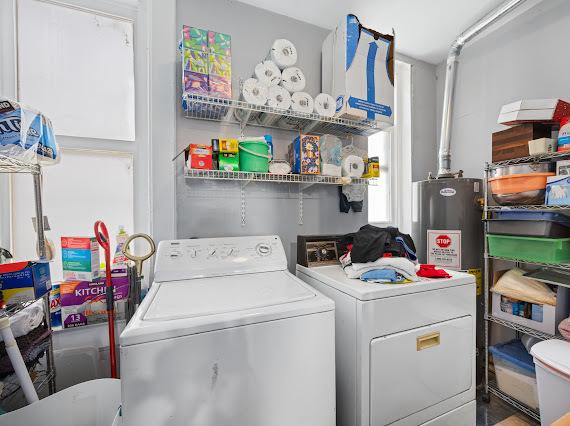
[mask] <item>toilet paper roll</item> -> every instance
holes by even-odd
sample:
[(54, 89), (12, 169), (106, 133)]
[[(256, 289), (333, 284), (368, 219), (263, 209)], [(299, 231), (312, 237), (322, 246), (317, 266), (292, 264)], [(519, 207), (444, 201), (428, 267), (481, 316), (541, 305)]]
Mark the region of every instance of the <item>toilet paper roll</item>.
[(282, 86), (291, 93), (303, 91), (306, 84), (306, 80), (304, 75), (300, 68), (296, 67), (288, 67), (290, 68), (285, 68), (282, 72), (280, 85)]
[(331, 95), (325, 93), (321, 93), (315, 97), (314, 102), (314, 112), (322, 116), (328, 117), (332, 117), (335, 115), (336, 103), (334, 99)]
[(249, 103), (257, 105), (265, 105), (267, 101), (268, 89), (255, 78), (249, 78), (243, 82), (241, 96), (243, 100)]
[(268, 98), (267, 105), (271, 107), (278, 108), (286, 110), (290, 108), (292, 102), (290, 93), (284, 88), (280, 86), (273, 86), (268, 88)]
[(312, 97), (308, 93), (304, 92), (296, 92), (291, 95), (291, 109), (296, 112), (308, 113), (312, 113), (314, 108), (314, 102)]
[(254, 77), (261, 83), (269, 87), (276, 86), (280, 84), (281, 78), (281, 71), (273, 61), (269, 60), (265, 60), (255, 66), (254, 73)]
[(286, 39), (276, 39), (272, 45), (269, 53), (267, 58), (274, 62), (280, 69), (282, 69), (293, 66), (297, 61), (297, 50), (293, 43)]
[(342, 176), (357, 178), (363, 177), (364, 169), (364, 162), (362, 158), (358, 156), (354, 155), (350, 155), (342, 160), (342, 166), (341, 164), (342, 172)]

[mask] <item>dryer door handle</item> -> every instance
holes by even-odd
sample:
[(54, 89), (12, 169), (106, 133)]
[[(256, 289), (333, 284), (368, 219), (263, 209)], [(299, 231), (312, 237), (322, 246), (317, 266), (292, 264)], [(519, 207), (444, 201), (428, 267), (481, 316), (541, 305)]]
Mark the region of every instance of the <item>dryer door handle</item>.
[(435, 332), (420, 336), (416, 338), (417, 347), (417, 351), (419, 351), (430, 348), (436, 346), (440, 345), (440, 332)]

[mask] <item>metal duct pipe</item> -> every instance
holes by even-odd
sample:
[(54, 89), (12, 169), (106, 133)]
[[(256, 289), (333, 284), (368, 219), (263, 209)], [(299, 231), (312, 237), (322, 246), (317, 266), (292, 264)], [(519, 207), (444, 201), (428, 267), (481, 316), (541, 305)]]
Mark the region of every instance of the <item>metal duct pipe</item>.
[(509, 0), (504, 3), (489, 13), (458, 36), (456, 40), (452, 43), (447, 59), (446, 76), (444, 90), (443, 110), (441, 128), (438, 161), (438, 177), (449, 177), (453, 176), (451, 169), (451, 155), (450, 151), (451, 135), (451, 122), (453, 110), (453, 104), (458, 58), (464, 45), (482, 32), (501, 18), (526, 1), (527, 0)]

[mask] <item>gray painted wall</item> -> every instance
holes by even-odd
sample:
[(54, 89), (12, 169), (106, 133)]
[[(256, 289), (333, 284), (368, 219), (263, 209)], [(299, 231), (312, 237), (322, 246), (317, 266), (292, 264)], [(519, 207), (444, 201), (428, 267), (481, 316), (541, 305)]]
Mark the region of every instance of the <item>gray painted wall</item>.
[[(182, 177), (183, 167), (182, 161), (177, 161), (177, 234), (178, 238), (242, 235), (276, 234), (280, 236), (288, 253), (298, 234), (329, 233), (344, 233), (353, 231), (367, 222), (367, 212), (344, 214), (338, 211), (337, 187), (314, 186), (304, 191), (303, 209), (304, 215), (303, 225), (299, 225), (299, 185), (251, 183), (246, 186), (246, 226), (241, 226), (240, 182), (187, 181)], [(240, 3), (226, 0), (215, 0), (204, 2), (178, 0), (177, 5), (177, 29), (185, 24), (230, 34), (232, 38), (232, 75), (234, 96), (239, 86), (239, 79), (251, 76), (254, 67), (267, 53), (273, 40), (280, 38), (290, 39), (297, 46), (299, 54), (299, 67), (305, 72), (307, 79), (306, 91), (314, 96), (320, 92), (321, 56), (321, 45), (329, 30), (324, 29)], [(190, 143), (208, 143), (212, 137), (239, 137), (239, 126), (184, 119), (179, 105), (177, 119), (177, 147), (181, 150)], [(245, 131), (246, 136), (261, 136), (265, 133), (271, 133), (274, 138), (275, 153), (277, 158), (284, 158), (289, 143), (295, 136), (294, 132), (248, 127)], [(354, 143), (365, 146), (365, 139), (359, 139)], [(182, 90), (178, 87), (179, 96)]]
[[(467, 46), (461, 54), (457, 82), (452, 127), (452, 169), (464, 169), (466, 177), (482, 177), (484, 163), (491, 160), (491, 133), (507, 128), (496, 123), (501, 105), (523, 98), (557, 98), (570, 99), (570, 81), (568, 74), (570, 59), (564, 47), (570, 36), (570, 13), (567, 0), (549, 0), (543, 2), (482, 39)], [(441, 119), (445, 66), (442, 62), (437, 69), (437, 92), (438, 124)]]
[[(237, 235), (277, 234), (282, 238), (288, 252), (293, 246), (298, 234), (346, 233), (355, 230), (367, 222), (366, 202), (364, 212), (344, 214), (338, 211), (337, 187), (313, 186), (303, 192), (303, 225), (299, 225), (299, 185), (251, 183), (246, 187), (246, 225), (241, 227), (240, 210), (240, 184), (236, 182), (221, 183), (183, 180), (183, 163), (179, 159), (176, 165), (176, 188), (177, 238)], [(239, 79), (249, 77), (256, 63), (264, 58), (273, 40), (277, 38), (287, 38), (296, 44), (299, 52), (299, 65), (307, 77), (307, 91), (314, 96), (320, 92), (321, 46), (328, 30), (240, 3), (227, 0), (212, 0), (208, 2), (193, 0), (177, 0), (176, 27), (178, 32), (183, 24), (226, 33), (232, 35), (232, 67), (234, 94), (239, 86)], [(405, 57), (398, 57), (412, 64), (413, 110), (415, 116), (413, 132), (413, 158), (417, 158), (413, 172), (413, 180), (424, 179), (433, 164), (435, 140), (435, 66)], [(238, 137), (238, 126), (184, 119), (182, 109), (178, 106), (176, 132), (177, 152), (190, 143), (208, 143), (213, 137)], [(275, 151), (278, 158), (282, 158), (295, 133), (250, 127), (246, 129), (246, 136), (260, 136), (268, 132), (273, 134)], [(355, 138), (355, 145), (366, 147), (366, 139)], [(175, 52), (178, 72), (177, 81), (180, 81), (180, 58)], [(289, 256), (291, 266), (295, 256)], [(180, 85), (176, 96), (181, 96)]]

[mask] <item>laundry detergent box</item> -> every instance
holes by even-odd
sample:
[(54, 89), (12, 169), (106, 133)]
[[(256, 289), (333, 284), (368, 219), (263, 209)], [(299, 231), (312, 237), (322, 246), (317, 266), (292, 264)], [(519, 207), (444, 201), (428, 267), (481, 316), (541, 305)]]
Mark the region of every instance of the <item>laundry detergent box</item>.
[(211, 145), (201, 144), (190, 144), (188, 150), (188, 157), (187, 164), (190, 169), (200, 169), (211, 170), (213, 166), (212, 149)]
[(548, 176), (547, 179), (546, 192), (545, 201), (547, 205), (570, 205), (570, 176), (564, 175)]
[(38, 299), (50, 291), (52, 287), (51, 280), (49, 263), (45, 262), (25, 261), (4, 264), (0, 264), (0, 283), (1, 299), (5, 305), (12, 305)]
[(331, 94), (336, 99), (336, 116), (350, 119), (375, 121), (380, 128), (392, 127), (394, 123), (394, 50), (395, 36), (382, 33), (362, 26), (355, 15), (349, 14), (340, 23), (328, 36), (323, 43), (322, 50), (322, 92)]
[(309, 135), (298, 135), (289, 147), (289, 155), (291, 166), (293, 173), (302, 174), (320, 174), (320, 151), (319, 136)]
[[(64, 281), (60, 285), (61, 320), (65, 328), (71, 328), (107, 321), (106, 288), (105, 276), (103, 276), (93, 281)], [(124, 306), (128, 297), (129, 283), (128, 277), (126, 272), (122, 273), (112, 273), (112, 279), (116, 313), (115, 318), (120, 319), (124, 317)]]
[(64, 280), (82, 280), (91, 281), (99, 277), (100, 266), (99, 253), (99, 245), (95, 237), (61, 237), (62, 256), (63, 276)]

